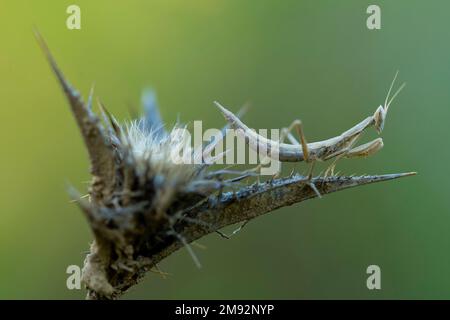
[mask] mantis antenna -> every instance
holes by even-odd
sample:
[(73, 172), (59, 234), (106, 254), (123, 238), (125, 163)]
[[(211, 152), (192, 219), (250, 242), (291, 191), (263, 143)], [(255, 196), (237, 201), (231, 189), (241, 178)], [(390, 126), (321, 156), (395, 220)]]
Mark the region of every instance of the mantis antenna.
[(389, 101), (389, 97), (395, 82), (397, 78), (398, 72), (399, 71), (397, 71), (392, 81), (386, 97), (384, 105), (385, 107), (385, 111), (387, 112), (390, 105), (396, 97), (403, 89), (406, 85), (406, 83), (404, 83), (399, 87), (390, 100)]

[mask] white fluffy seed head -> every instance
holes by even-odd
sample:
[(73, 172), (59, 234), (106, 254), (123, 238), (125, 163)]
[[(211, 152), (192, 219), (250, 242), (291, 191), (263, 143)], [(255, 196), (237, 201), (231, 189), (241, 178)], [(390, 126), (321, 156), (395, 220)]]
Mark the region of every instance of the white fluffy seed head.
[(191, 148), (186, 148), (186, 138), (181, 134), (184, 128), (178, 125), (174, 126), (169, 134), (163, 134), (158, 130), (153, 130), (149, 129), (144, 125), (143, 120), (135, 120), (124, 124), (123, 129), (126, 143), (129, 144), (129, 148), (136, 163), (136, 169), (139, 174), (143, 174), (148, 167), (151, 175), (159, 175), (167, 181), (171, 181), (176, 180), (178, 184), (185, 185), (198, 177), (198, 166), (187, 162), (177, 161), (177, 154), (184, 152), (188, 152), (187, 157), (193, 158), (194, 152)]

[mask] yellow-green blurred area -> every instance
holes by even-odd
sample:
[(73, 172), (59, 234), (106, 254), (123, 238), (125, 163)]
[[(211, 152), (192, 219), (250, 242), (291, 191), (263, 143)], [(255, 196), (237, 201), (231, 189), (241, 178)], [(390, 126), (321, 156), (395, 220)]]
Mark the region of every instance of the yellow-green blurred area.
[[(450, 205), (449, 201), (450, 39), (448, 16), (449, 1), (324, 1), (227, 0), (23, 1), (0, 0), (0, 113), (1, 118), (0, 257), (0, 298), (84, 298), (84, 290), (69, 291), (66, 287), (67, 265), (82, 265), (92, 236), (83, 216), (67, 195), (67, 185), (73, 185), (85, 194), (90, 176), (87, 155), (66, 100), (34, 38), (33, 26), (37, 27), (46, 39), (63, 72), (85, 97), (94, 81), (97, 95), (120, 120), (129, 118), (129, 109), (139, 109), (142, 89), (149, 87), (156, 89), (163, 119), (170, 125), (179, 117), (184, 123), (202, 119), (204, 128), (220, 128), (225, 121), (212, 102), (216, 99), (236, 112), (247, 101), (252, 105), (244, 120), (253, 128), (281, 128), (300, 118), (309, 142), (335, 136), (373, 113), (384, 100), (395, 71), (400, 70), (398, 83), (407, 82), (407, 86), (391, 106), (383, 134), (385, 147), (373, 157), (340, 161), (336, 169), (343, 174), (375, 174), (418, 171), (417, 176), (345, 191), (278, 210), (249, 223), (243, 231), (229, 241), (213, 234), (198, 241), (205, 249), (193, 246), (204, 267), (198, 270), (186, 250), (182, 249), (161, 263), (159, 268), (170, 275), (165, 279), (153, 272), (124, 297), (141, 299), (212, 298), (450, 298)], [(369, 291), (366, 286), (366, 267), (372, 264), (380, 265), (382, 275), (382, 289)], [(381, 6), (381, 30), (368, 30), (366, 9), (371, 3)], [(81, 30), (68, 30), (66, 9), (71, 3), (81, 7)], [(377, 136), (371, 129), (362, 143)], [(295, 168), (300, 172), (307, 170), (307, 165), (299, 164)]]

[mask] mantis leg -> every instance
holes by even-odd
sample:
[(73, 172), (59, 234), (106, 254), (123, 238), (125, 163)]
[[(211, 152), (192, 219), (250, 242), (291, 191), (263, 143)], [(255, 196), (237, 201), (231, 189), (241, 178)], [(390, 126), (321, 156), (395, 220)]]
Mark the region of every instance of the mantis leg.
[[(304, 134), (301, 120), (297, 120), (299, 119), (293, 121), (291, 125), (287, 128), (283, 128), (281, 138), (280, 140), (282, 144), (287, 137), (291, 143), (297, 145), (301, 146), (305, 161), (306, 162), (311, 164), (310, 168), (308, 172), (306, 184), (317, 194), (320, 199), (321, 195), (314, 183), (312, 182), (313, 172), (315, 164), (315, 160), (309, 157), (309, 151), (306, 138)], [(290, 132), (295, 129), (301, 141), (299, 142), (293, 137)]]
[[(289, 139), (292, 144), (301, 145), (305, 161), (306, 162), (311, 162), (311, 166), (309, 171), (308, 178), (311, 180), (313, 173), (313, 172), (315, 161), (309, 157), (309, 151), (306, 138), (303, 131), (302, 121), (297, 119), (293, 121), (291, 125), (286, 129), (285, 127), (281, 134), (285, 133), (285, 134)], [(295, 129), (300, 139), (300, 143), (289, 133), (294, 129)], [(284, 142), (284, 137), (283, 139), (281, 142)]]
[[(279, 141), (280, 143), (284, 143), (287, 138), (292, 144), (302, 146), (302, 149), (304, 156), (306, 162), (310, 162), (309, 156), (309, 152), (306, 139), (304, 134), (301, 120), (297, 119), (292, 122), (289, 127), (285, 128), (282, 128)], [(290, 132), (295, 129), (300, 139), (299, 143), (295, 138)], [(312, 164), (310, 171), (310, 175), (307, 177), (312, 177), (312, 173), (313, 165)], [(280, 171), (274, 176), (276, 177), (279, 175)]]
[[(378, 152), (383, 146), (383, 142), (382, 138), (377, 138), (367, 143), (354, 148), (349, 147), (342, 153), (337, 156), (333, 162), (327, 169), (325, 172), (325, 177), (330, 173), (334, 176), (334, 169), (336, 165), (337, 161), (343, 158), (362, 158), (370, 156)], [(353, 144), (357, 141), (356, 141), (351, 144)]]
[(383, 142), (382, 138), (377, 138), (367, 143), (354, 148), (350, 150), (346, 153), (344, 155), (345, 158), (363, 157), (367, 157), (372, 155), (378, 152), (383, 146)]
[[(282, 136), (284, 131), (286, 133), (285, 134), (289, 139), (291, 143), (302, 146), (303, 155), (306, 162), (310, 162), (311, 160), (309, 157), (309, 151), (307, 143), (306, 138), (303, 131), (303, 126), (301, 120), (297, 119), (298, 120), (294, 120), (290, 126), (282, 131)], [(295, 139), (290, 133), (293, 129), (295, 129), (300, 139), (300, 143), (296, 140)], [(280, 142), (284, 142), (285, 137), (284, 136), (282, 140)]]

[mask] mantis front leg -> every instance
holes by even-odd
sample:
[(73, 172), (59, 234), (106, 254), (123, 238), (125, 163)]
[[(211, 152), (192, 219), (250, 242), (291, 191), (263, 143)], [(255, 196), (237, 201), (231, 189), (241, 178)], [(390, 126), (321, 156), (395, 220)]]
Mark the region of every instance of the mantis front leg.
[(336, 157), (332, 163), (326, 170), (324, 174), (325, 178), (330, 173), (334, 176), (334, 169), (338, 161), (343, 158), (362, 158), (370, 156), (378, 152), (383, 146), (383, 142), (382, 138), (377, 138), (367, 143), (354, 148), (350, 148), (356, 141), (356, 140), (342, 153)]

